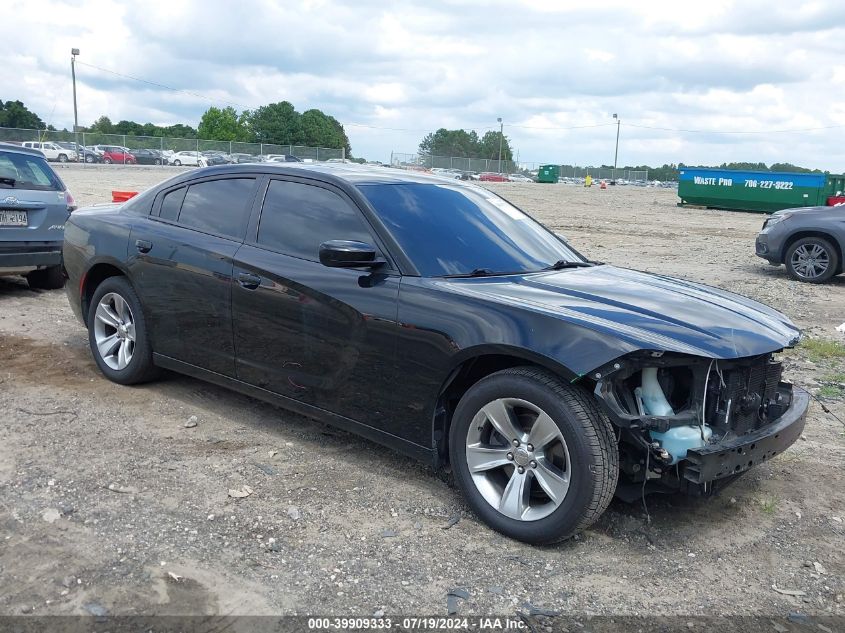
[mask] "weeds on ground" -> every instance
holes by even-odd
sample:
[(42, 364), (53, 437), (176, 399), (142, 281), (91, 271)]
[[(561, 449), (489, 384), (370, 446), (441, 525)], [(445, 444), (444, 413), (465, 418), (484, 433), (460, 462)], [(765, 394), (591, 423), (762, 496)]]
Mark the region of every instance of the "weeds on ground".
[(766, 497), (762, 497), (758, 499), (761, 509), (764, 513), (770, 515), (774, 514), (778, 506), (778, 502), (777, 498), (770, 496)]
[(837, 398), (845, 396), (845, 390), (837, 385), (823, 384), (820, 388), (818, 392), (818, 397), (829, 398)]
[(802, 341), (799, 349), (804, 351), (812, 362), (818, 362), (823, 360), (827, 360), (845, 358), (845, 346), (835, 341), (813, 338), (809, 338)]

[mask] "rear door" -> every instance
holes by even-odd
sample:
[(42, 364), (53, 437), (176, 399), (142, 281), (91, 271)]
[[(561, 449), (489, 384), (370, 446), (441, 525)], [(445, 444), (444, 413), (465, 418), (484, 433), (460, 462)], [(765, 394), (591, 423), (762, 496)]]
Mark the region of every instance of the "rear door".
[(397, 305), (400, 276), (390, 264), (378, 270), (330, 268), (319, 263), (318, 252), (320, 243), (334, 239), (364, 241), (384, 252), (370, 226), (355, 203), (341, 191), (323, 183), (301, 179), (270, 179), (263, 194), (263, 204), (258, 221), (251, 224), (247, 241), (237, 254), (234, 267), (233, 314), (238, 379), (386, 431), (391, 428), (392, 391)]
[(143, 217), (133, 226), (129, 242), (129, 266), (131, 276), (145, 309), (154, 349), (157, 353), (228, 376), (234, 376), (234, 352), (232, 336), (231, 301), (233, 258), (242, 242), (256, 189), (256, 177), (220, 176), (196, 180), (163, 190), (153, 203), (150, 215)]

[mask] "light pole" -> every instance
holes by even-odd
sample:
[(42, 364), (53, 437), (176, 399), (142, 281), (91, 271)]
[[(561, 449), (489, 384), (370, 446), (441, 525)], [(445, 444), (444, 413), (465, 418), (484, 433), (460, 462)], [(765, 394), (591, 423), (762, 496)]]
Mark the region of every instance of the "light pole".
[(617, 167), (618, 153), (619, 137), (621, 120), (618, 117), (617, 113), (613, 113), (613, 118), (617, 120), (617, 127), (616, 144), (614, 160), (614, 169), (612, 179), (615, 182), (616, 171)]
[(75, 57), (80, 54), (80, 50), (77, 48), (72, 48), (71, 53), (72, 54), (71, 63), (73, 90), (74, 123), (74, 135), (77, 154), (77, 158), (84, 158), (84, 156), (80, 156), (80, 148), (78, 134), (78, 124), (77, 101), (76, 91), (75, 68)]
[(501, 175), (502, 171), (502, 157), (503, 135), (503, 119), (499, 116), (496, 121), (500, 123), (500, 134), (499, 155), (499, 160), (498, 158), (499, 165), (499, 170), (498, 170)]

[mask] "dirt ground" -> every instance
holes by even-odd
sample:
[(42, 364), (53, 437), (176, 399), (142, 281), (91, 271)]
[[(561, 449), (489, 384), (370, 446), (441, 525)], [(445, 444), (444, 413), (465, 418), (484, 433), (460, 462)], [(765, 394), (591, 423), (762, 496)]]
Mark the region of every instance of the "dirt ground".
[[(22, 279), (0, 279), (0, 609), (0, 614), (375, 614), (446, 614), (448, 591), (463, 587), (469, 597), (457, 600), (459, 614), (513, 614), (533, 606), (569, 614), (768, 614), (845, 615), (845, 427), (813, 402), (804, 435), (790, 450), (753, 470), (712, 500), (649, 497), (648, 509), (615, 501), (599, 522), (575, 540), (553, 547), (533, 547), (506, 539), (481, 524), (465, 507), (458, 492), (430, 469), (366, 441), (215, 386), (177, 375), (133, 389), (109, 383), (97, 370), (88, 350), (86, 330), (73, 318), (64, 293), (30, 291)], [(568, 237), (579, 250), (596, 260), (705, 282), (761, 300), (783, 310), (814, 339), (844, 341), (834, 328), (845, 320), (845, 276), (824, 287), (797, 283), (753, 255), (753, 240), (764, 216), (677, 208), (673, 190), (613, 187), (604, 191), (567, 185), (508, 184), (490, 186)], [(833, 413), (845, 420), (845, 360), (836, 348), (804, 346), (786, 354), (787, 377), (815, 392)], [(167, 168), (69, 166), (59, 171), (81, 205), (110, 200), (110, 190), (141, 190), (177, 172)], [(247, 486), (254, 492), (246, 498), (232, 499), (226, 492)]]

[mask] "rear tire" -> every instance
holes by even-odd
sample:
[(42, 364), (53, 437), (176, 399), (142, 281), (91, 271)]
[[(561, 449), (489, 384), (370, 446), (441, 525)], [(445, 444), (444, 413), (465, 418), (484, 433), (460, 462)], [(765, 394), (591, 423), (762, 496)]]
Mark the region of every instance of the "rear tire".
[(174, 166), (181, 166), (181, 161), (177, 159), (173, 162)]
[(787, 249), (784, 259), (785, 266), (790, 277), (799, 281), (810, 283), (823, 283), (835, 275), (839, 269), (840, 264), (838, 254), (835, 248), (828, 240), (821, 237), (805, 237), (796, 241)]
[(113, 276), (105, 279), (95, 290), (89, 309), (87, 320), (90, 347), (95, 360), (102, 373), (111, 381), (125, 385), (138, 384), (155, 379), (161, 371), (153, 364), (152, 353), (141, 303), (131, 284), (124, 276)]
[(63, 288), (66, 282), (61, 266), (57, 265), (29, 272), (26, 277), (29, 287), (34, 289), (53, 290)]
[(509, 537), (532, 544), (551, 543), (567, 539), (594, 523), (606, 509), (614, 495), (619, 469), (619, 455), (612, 426), (588, 392), (563, 382), (556, 376), (539, 368), (519, 367), (501, 371), (484, 378), (468, 390), (456, 408), (449, 436), (449, 455), (455, 479), (472, 509), (489, 526)]

